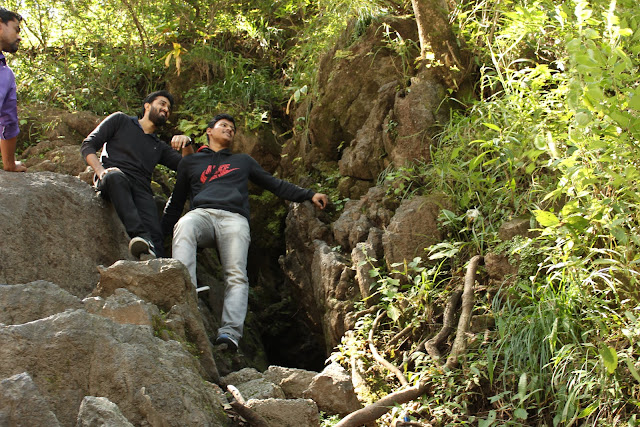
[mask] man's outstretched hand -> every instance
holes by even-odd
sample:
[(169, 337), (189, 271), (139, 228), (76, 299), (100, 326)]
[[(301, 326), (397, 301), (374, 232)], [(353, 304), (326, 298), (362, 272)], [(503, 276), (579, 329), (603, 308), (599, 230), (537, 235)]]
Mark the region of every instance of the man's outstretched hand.
[(311, 200), (314, 204), (317, 207), (322, 210), (329, 204), (329, 200), (327, 196), (327, 195), (320, 193), (315, 193)]

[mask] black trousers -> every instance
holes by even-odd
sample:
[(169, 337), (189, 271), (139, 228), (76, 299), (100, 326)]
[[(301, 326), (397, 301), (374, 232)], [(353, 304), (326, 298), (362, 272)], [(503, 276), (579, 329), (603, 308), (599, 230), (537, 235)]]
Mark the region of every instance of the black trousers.
[(112, 203), (130, 238), (138, 236), (151, 241), (154, 247), (154, 251), (157, 257), (164, 257), (163, 239), (157, 207), (150, 189), (120, 171), (111, 171), (96, 183), (96, 188), (101, 192), (101, 196)]

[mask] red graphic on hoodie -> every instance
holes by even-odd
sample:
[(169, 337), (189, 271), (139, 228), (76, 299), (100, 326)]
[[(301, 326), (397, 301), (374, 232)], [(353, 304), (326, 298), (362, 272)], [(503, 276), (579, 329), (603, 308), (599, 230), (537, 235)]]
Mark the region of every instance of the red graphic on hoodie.
[(202, 172), (200, 179), (201, 183), (206, 183), (221, 177), (229, 173), (240, 168), (236, 168), (230, 169), (230, 164), (222, 164), (216, 168), (214, 165), (209, 165), (206, 170)]

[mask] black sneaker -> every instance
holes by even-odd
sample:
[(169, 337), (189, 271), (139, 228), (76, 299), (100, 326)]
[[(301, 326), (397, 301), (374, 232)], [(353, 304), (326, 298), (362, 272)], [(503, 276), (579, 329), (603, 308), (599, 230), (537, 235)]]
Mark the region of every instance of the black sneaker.
[(146, 259), (152, 259), (156, 258), (152, 243), (145, 239), (141, 237), (137, 236), (132, 239), (129, 243), (129, 250), (132, 256), (136, 259), (140, 260), (144, 255)]
[(216, 340), (215, 343), (216, 345), (220, 345), (223, 350), (222, 345), (226, 345), (226, 349), (232, 352), (236, 352), (238, 347), (238, 342), (226, 334), (220, 334)]

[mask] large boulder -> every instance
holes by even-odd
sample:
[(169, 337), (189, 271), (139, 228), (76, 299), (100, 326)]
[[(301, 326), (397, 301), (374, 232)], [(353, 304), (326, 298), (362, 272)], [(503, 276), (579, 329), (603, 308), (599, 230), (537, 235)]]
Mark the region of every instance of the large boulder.
[(30, 375), (25, 372), (0, 380), (0, 425), (5, 426), (37, 426), (58, 427), (60, 424), (54, 413), (50, 409), (49, 405), (40, 392)]
[(317, 403), (319, 409), (330, 414), (338, 414), (345, 416), (363, 407), (355, 393), (351, 378), (344, 368), (334, 362), (329, 365), (320, 373), (315, 376), (308, 388), (304, 393), (304, 397), (311, 399)]
[[(121, 260), (107, 268), (100, 267), (100, 281), (91, 296), (105, 299), (119, 295), (119, 289), (123, 288), (141, 299), (154, 305), (165, 313), (164, 319), (156, 318), (163, 329), (169, 329), (173, 334), (167, 334), (165, 338), (177, 337), (184, 345), (193, 344), (197, 350), (198, 360), (203, 376), (212, 381), (218, 381), (219, 375), (213, 356), (211, 345), (199, 311), (197, 295), (186, 268), (181, 262), (174, 259), (155, 259), (143, 262)], [(117, 314), (126, 318), (125, 314), (142, 313), (131, 317), (143, 320), (149, 311), (144, 309), (143, 304), (133, 301), (120, 293), (124, 304), (113, 316), (114, 309), (106, 310), (107, 316), (113, 318)]]
[(107, 318), (79, 310), (71, 310), (27, 323), (15, 325), (0, 325), (0, 378), (8, 378), (25, 372), (30, 375), (38, 390), (61, 425), (68, 426), (75, 425), (84, 396), (103, 396), (118, 406), (128, 421), (135, 425), (183, 426), (187, 425), (228, 426), (228, 419), (223, 410), (216, 386), (203, 380), (194, 357), (175, 340), (164, 341), (154, 336), (154, 332), (150, 327), (118, 324)]
[(94, 288), (98, 280), (97, 265), (110, 265), (114, 262), (128, 257), (127, 249), (128, 239), (121, 223), (112, 207), (101, 199), (90, 186), (74, 177), (48, 172), (19, 174), (0, 171), (0, 239), (3, 243), (0, 247), (0, 283), (10, 284), (27, 283), (37, 280), (45, 280), (55, 283), (75, 296), (84, 297)]
[(411, 199), (407, 199), (402, 202), (385, 231), (382, 239), (383, 243), (385, 260), (388, 265), (410, 261), (417, 257), (425, 257), (425, 249), (443, 239), (437, 221), (441, 209), (451, 209), (451, 203), (445, 196), (419, 196)]

